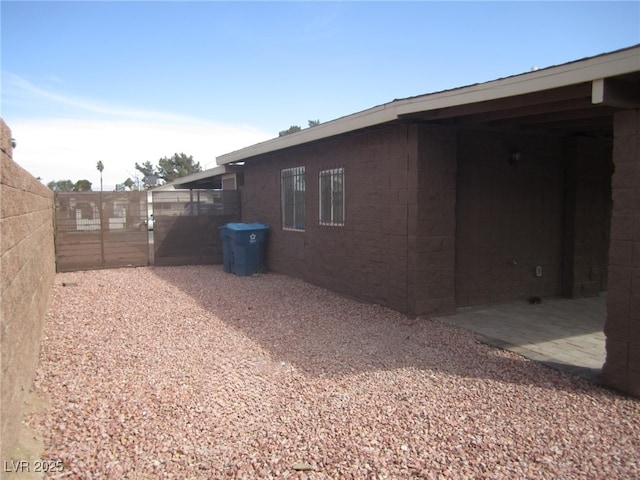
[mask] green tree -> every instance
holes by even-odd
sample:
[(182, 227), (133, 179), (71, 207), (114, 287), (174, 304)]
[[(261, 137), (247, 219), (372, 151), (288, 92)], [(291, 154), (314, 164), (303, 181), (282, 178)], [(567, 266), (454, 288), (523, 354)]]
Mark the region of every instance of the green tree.
[(193, 157), (182, 153), (176, 153), (170, 158), (165, 157), (159, 160), (157, 172), (159, 177), (168, 182), (172, 181), (178, 178), (194, 173), (201, 172), (202, 169), (199, 163), (194, 161)]
[(129, 190), (133, 190), (135, 185), (135, 182), (129, 177), (123, 182), (123, 186), (127, 189)]
[(98, 161), (96, 167), (97, 169), (100, 173), (100, 191), (104, 190), (103, 189), (103, 184), (102, 173), (104, 169), (104, 166), (102, 161)]
[(289, 129), (282, 131), (279, 132), (279, 137), (285, 136), (293, 133), (301, 131), (301, 128), (302, 127), (293, 125)]
[(141, 165), (136, 162), (135, 167), (138, 171), (139, 171), (145, 176), (151, 176), (156, 174), (156, 168), (150, 161), (146, 161)]
[[(279, 132), (279, 137), (285, 136), (294, 133), (301, 131), (302, 129), (301, 127), (296, 125), (292, 125), (289, 129), (285, 130)], [(316, 120), (308, 120), (308, 127), (312, 127), (316, 126), (320, 124), (320, 120), (318, 119)]]
[(85, 192), (92, 191), (92, 183), (85, 179), (81, 179), (83, 180), (78, 180), (75, 184), (73, 188), (73, 191), (78, 192)]
[(199, 162), (195, 162), (192, 156), (181, 153), (176, 153), (171, 157), (164, 157), (160, 159), (157, 166), (148, 161), (145, 162), (141, 165), (136, 162), (135, 167), (143, 176), (142, 181), (145, 188), (149, 188), (157, 185), (159, 179), (169, 182), (181, 177), (194, 173), (203, 171)]
[(47, 185), (48, 188), (55, 192), (70, 192), (74, 190), (74, 183), (70, 180), (59, 180), (57, 181), (50, 181)]
[(142, 183), (145, 188), (149, 188), (156, 185), (159, 177), (157, 167), (153, 165), (150, 161), (146, 161), (141, 165), (136, 162), (135, 167), (138, 171), (142, 173)]

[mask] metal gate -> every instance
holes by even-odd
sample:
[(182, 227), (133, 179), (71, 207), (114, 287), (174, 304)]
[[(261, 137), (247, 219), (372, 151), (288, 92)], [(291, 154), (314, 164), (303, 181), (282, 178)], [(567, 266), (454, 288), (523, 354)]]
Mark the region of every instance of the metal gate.
[(154, 222), (153, 241), (154, 265), (222, 264), (222, 243), (218, 227), (230, 222), (240, 222), (240, 199), (238, 190), (169, 190), (152, 192), (153, 218)]
[(147, 191), (143, 192), (58, 192), (55, 196), (55, 238), (57, 271), (61, 272), (131, 266), (145, 266), (149, 264), (149, 236), (147, 222)]

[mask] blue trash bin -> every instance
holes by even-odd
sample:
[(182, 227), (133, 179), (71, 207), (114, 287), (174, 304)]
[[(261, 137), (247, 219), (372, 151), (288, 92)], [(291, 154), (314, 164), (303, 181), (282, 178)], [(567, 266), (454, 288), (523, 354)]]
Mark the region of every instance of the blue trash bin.
[[(269, 228), (267, 225), (259, 223), (230, 223), (220, 228), (223, 241), (223, 262), (225, 271), (232, 272), (239, 276), (250, 276), (258, 272), (264, 265), (264, 251), (267, 232)], [(226, 245), (227, 253), (225, 256), (225, 246)]]
[(233, 246), (232, 241), (230, 236), (230, 232), (226, 225), (219, 227), (219, 229), (222, 241), (223, 261), (223, 268), (225, 272), (229, 273), (233, 273)]

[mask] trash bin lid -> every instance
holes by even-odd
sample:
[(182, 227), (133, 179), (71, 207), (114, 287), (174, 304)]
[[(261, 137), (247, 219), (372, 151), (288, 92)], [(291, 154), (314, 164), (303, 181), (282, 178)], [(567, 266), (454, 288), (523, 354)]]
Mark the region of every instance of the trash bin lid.
[(228, 229), (236, 231), (259, 230), (264, 230), (269, 229), (269, 226), (261, 223), (228, 223), (226, 226)]

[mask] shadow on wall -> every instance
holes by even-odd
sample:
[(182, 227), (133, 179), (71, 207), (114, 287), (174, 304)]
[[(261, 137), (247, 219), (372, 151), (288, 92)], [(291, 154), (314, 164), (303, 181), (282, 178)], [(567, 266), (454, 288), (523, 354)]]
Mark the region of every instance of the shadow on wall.
[(363, 303), (283, 275), (273, 274), (245, 277), (224, 273), (221, 266), (157, 267), (152, 270), (163, 281), (176, 287), (190, 296), (202, 307), (232, 328), (254, 341), (269, 353), (272, 361), (290, 363), (306, 374), (316, 377), (333, 378), (365, 372), (391, 370), (403, 368), (435, 371), (462, 377), (486, 379), (504, 383), (523, 384), (552, 389), (591, 389), (596, 388), (580, 379), (556, 372), (543, 365), (488, 346), (464, 330), (436, 320), (413, 320), (398, 312), (376, 305)]

